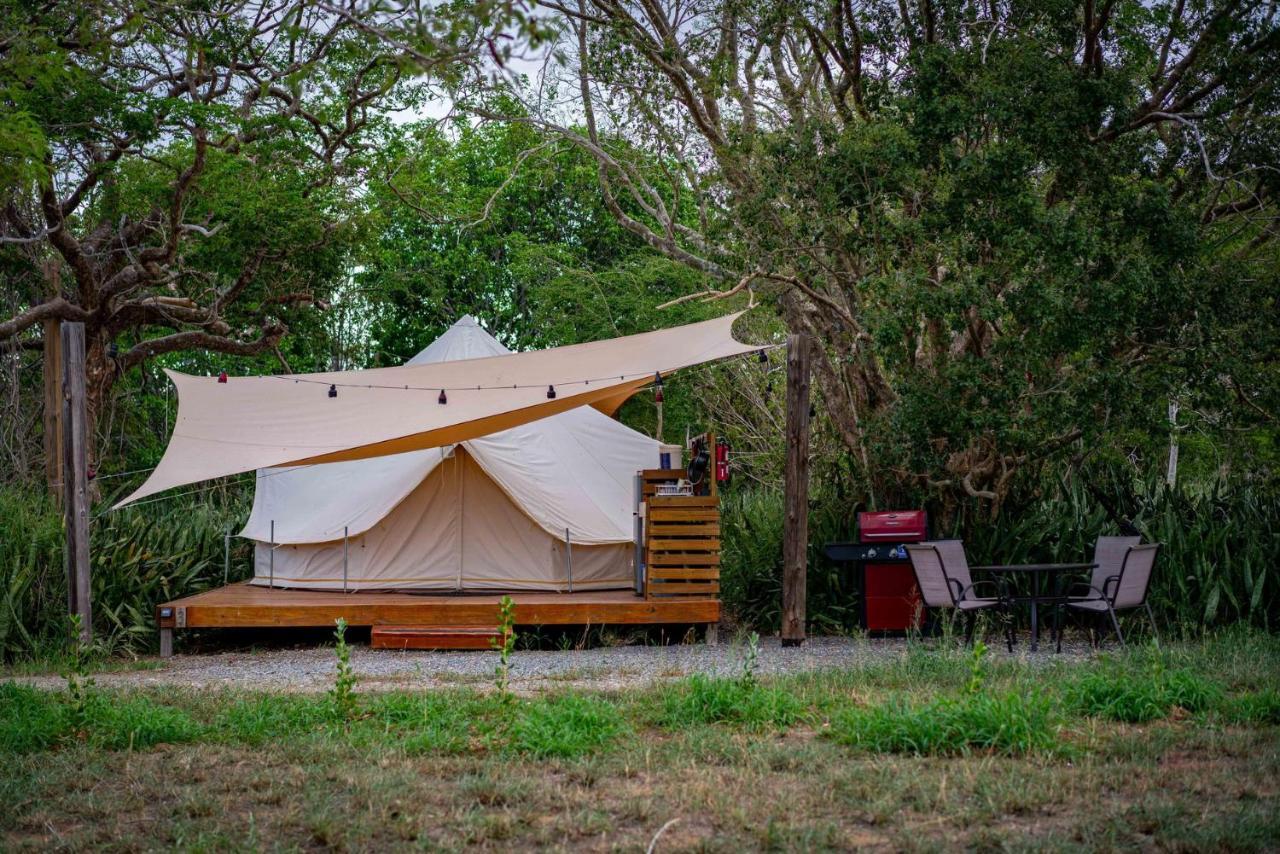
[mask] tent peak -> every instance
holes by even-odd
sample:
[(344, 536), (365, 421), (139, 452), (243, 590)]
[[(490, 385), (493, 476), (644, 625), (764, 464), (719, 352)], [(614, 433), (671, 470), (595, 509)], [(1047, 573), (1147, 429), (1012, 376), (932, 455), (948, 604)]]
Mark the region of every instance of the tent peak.
[(510, 350), (504, 346), (482, 326), (474, 316), (466, 313), (429, 345), (409, 360), (406, 364), (412, 366), (511, 354)]

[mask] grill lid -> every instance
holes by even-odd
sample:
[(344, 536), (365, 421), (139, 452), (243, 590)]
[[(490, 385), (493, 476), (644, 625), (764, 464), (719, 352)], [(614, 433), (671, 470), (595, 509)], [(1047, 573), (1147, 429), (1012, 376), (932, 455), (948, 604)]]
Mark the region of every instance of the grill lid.
[(887, 541), (906, 542), (924, 541), (927, 537), (927, 529), (926, 514), (924, 510), (863, 512), (858, 514), (859, 542), (866, 543)]

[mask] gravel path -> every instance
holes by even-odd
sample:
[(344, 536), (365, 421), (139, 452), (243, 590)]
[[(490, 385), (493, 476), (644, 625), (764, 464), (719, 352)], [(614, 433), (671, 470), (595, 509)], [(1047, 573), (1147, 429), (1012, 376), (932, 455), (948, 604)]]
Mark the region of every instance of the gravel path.
[[(743, 644), (698, 645), (604, 647), (563, 651), (517, 651), (512, 658), (511, 683), (514, 690), (527, 693), (556, 687), (608, 690), (644, 685), (697, 673), (728, 675), (739, 673), (746, 648)], [(326, 690), (332, 683), (335, 662), (331, 646), (311, 648), (244, 651), (175, 656), (158, 662), (157, 668), (95, 674), (97, 684), (104, 687), (164, 686), (314, 692)], [(491, 683), (498, 658), (495, 652), (388, 651), (353, 645), (351, 659), (362, 690), (397, 690), (463, 686), (484, 687)], [(904, 658), (908, 648), (906, 640), (821, 637), (808, 640), (803, 647), (783, 649), (776, 638), (762, 639), (757, 672), (764, 675), (849, 667)], [(1012, 657), (1037, 665), (1089, 656), (1088, 644), (1072, 644), (1056, 656), (1047, 643), (1033, 656), (1023, 638)], [(65, 680), (55, 676), (18, 677), (18, 681), (42, 687), (62, 688)], [(1011, 657), (993, 638), (992, 657), (998, 660)]]

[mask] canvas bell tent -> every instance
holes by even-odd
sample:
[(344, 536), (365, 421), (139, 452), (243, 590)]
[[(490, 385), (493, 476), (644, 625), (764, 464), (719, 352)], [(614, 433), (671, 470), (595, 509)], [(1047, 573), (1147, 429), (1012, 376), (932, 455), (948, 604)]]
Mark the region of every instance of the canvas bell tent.
[[(444, 447), (361, 460), (258, 471), (253, 511), (241, 535), (256, 541), (254, 584), (311, 589), (584, 590), (631, 587), (634, 582), (633, 551), (634, 478), (637, 471), (658, 466), (659, 444), (587, 405), (549, 417)], [(510, 352), (470, 317), (465, 317), (406, 364), (414, 366), (502, 356)]]

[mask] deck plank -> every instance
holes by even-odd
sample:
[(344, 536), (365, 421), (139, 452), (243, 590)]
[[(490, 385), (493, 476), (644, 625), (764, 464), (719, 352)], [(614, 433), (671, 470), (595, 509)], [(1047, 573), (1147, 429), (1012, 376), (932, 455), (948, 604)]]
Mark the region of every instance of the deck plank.
[(531, 592), (444, 594), (420, 594), (363, 591), (349, 594), (339, 592), (274, 589), (239, 583), (161, 604), (157, 613), (169, 608), (170, 617), (160, 617), (161, 628), (328, 627), (341, 616), (351, 626), (496, 626), (501, 598), (508, 594), (514, 602), (517, 625), (543, 625), (708, 623), (720, 620), (720, 602), (713, 596), (656, 601), (644, 599), (627, 590), (595, 591), (567, 593)]

